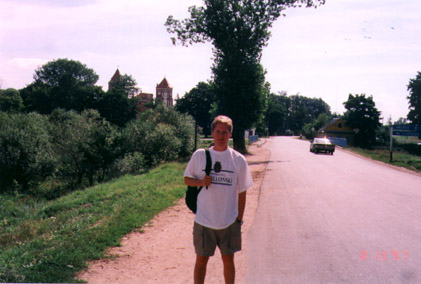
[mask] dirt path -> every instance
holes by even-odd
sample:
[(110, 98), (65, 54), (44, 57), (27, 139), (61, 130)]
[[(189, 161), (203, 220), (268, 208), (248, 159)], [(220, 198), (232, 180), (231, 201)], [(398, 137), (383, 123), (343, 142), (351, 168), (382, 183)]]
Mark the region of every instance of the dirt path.
[[(185, 205), (184, 199), (180, 199), (175, 205), (157, 215), (150, 223), (140, 230), (131, 233), (122, 238), (121, 247), (112, 248), (108, 253), (110, 258), (97, 261), (90, 264), (88, 270), (81, 273), (78, 277), (90, 283), (146, 283), (150, 284), (175, 283), (185, 284), (193, 282), (193, 268), (195, 260), (195, 255), (192, 240), (192, 229), (194, 216)], [(246, 235), (254, 218), (258, 203), (259, 193), (269, 155), (269, 151), (261, 147), (262, 142), (260, 141), (249, 147), (250, 155), (246, 156), (253, 177), (254, 187), (248, 190), (246, 208), (244, 216), (243, 235), (243, 251), (236, 253), (237, 283), (243, 283), (246, 269), (244, 255), (247, 248), (247, 242)], [(206, 283), (224, 283), (219, 250), (215, 255), (210, 259), (207, 272)]]

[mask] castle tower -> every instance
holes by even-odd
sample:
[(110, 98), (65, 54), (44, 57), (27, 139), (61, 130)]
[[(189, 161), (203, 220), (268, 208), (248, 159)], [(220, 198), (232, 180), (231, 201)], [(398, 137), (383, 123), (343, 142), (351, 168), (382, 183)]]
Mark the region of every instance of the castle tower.
[(108, 89), (109, 91), (112, 87), (112, 84), (116, 82), (120, 79), (121, 75), (119, 69), (117, 69), (112, 77), (108, 83)]
[(164, 78), (161, 82), (161, 83), (156, 86), (156, 98), (157, 100), (161, 100), (164, 104), (164, 105), (168, 107), (173, 106), (173, 99), (172, 95), (173, 89), (169, 84), (166, 78), (164, 76)]

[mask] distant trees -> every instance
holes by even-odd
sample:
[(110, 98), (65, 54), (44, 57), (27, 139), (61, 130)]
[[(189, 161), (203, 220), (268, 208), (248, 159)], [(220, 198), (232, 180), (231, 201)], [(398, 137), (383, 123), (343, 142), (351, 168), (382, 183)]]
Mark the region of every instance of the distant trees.
[(330, 109), (329, 105), (319, 98), (310, 98), (299, 95), (295, 95), (289, 96), (285, 93), (280, 93), (279, 95), (271, 94), (269, 97), (268, 110), (266, 116), (268, 126), (269, 134), (272, 135), (299, 134), (305, 125), (312, 123), (322, 114), (330, 117)]
[(266, 114), (266, 118), (269, 135), (280, 135), (285, 134), (286, 129), (288, 121), (288, 111), (290, 107), (290, 100), (286, 93), (281, 93), (277, 95), (272, 93), (268, 96), (268, 108)]
[(120, 128), (110, 123), (100, 116), (96, 110), (86, 110), (80, 113), (58, 109), (48, 116), (35, 113), (12, 113), (0, 112), (0, 181), (0, 193), (12, 190), (28, 193), (32, 193), (43, 197), (53, 198), (61, 195), (68, 191), (95, 184), (126, 173), (139, 174), (163, 162), (173, 161), (181, 157), (189, 156), (193, 150), (194, 130), (192, 118), (185, 114), (180, 114), (173, 109), (169, 109), (158, 105), (155, 109), (144, 112), (139, 119), (129, 122), (124, 128)]
[(50, 114), (54, 109), (59, 108), (67, 110), (72, 110), (81, 111), (85, 109), (95, 109), (98, 99), (102, 96), (103, 92), (101, 87), (95, 85), (99, 77), (94, 71), (83, 64), (77, 61), (65, 59), (59, 59), (47, 63), (35, 71), (34, 82), (29, 85), (21, 91), (24, 103), (28, 111), (36, 111), (42, 114)]
[(23, 108), (24, 107), (22, 98), (20, 95), (19, 91), (15, 89), (10, 88), (5, 90), (0, 89), (0, 111), (9, 112), (20, 112)]
[(325, 114), (330, 115), (330, 106), (320, 98), (309, 98), (299, 95), (294, 95), (290, 97), (289, 111), (288, 109), (289, 119), (289, 123), (288, 128), (295, 132), (300, 131), (304, 125), (310, 123), (318, 118), (320, 114)]
[(208, 137), (211, 133), (210, 125), (212, 121), (213, 117), (212, 112), (212, 108), (215, 103), (215, 93), (211, 83), (199, 82), (193, 89), (188, 92), (182, 97), (176, 101), (175, 109), (182, 113), (187, 113), (193, 117), (196, 121), (198, 126), (200, 126), (203, 130), (203, 134)]
[(416, 78), (410, 80), (408, 87), (408, 89), (410, 93), (408, 97), (407, 97), (409, 101), (409, 108), (410, 110), (407, 116), (408, 120), (409, 120), (414, 124), (416, 124), (421, 125), (421, 72), (418, 72)]
[[(118, 76), (110, 84), (108, 92), (104, 92), (101, 87), (95, 85), (98, 80), (98, 76), (94, 71), (78, 61), (63, 59), (59, 59), (49, 62), (36, 70), (34, 76), (34, 81), (20, 91), (21, 96), (23, 99), (23, 109), (28, 112), (34, 111), (43, 114), (51, 114), (55, 109), (72, 110), (79, 112), (90, 109), (98, 110), (102, 117), (106, 118), (110, 122), (121, 127), (131, 120), (135, 119), (136, 115), (138, 99), (135, 96), (138, 91), (135, 79), (131, 76), (126, 74)], [(0, 100), (4, 97), (0, 92)]]
[(355, 145), (365, 148), (370, 148), (376, 144), (376, 133), (377, 129), (381, 126), (380, 119), (380, 113), (375, 106), (375, 103), (372, 96), (366, 97), (365, 94), (358, 95), (354, 95), (350, 94), (347, 101), (343, 103), (347, 110), (344, 115), (344, 120), (346, 125), (354, 129), (356, 132), (354, 140)]

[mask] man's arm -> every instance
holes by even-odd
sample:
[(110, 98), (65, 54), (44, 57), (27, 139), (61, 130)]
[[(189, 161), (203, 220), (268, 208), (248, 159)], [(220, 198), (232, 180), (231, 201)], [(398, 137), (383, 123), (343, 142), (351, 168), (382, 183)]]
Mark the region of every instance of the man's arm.
[(196, 179), (189, 177), (184, 177), (184, 183), (189, 186), (193, 187), (208, 186), (210, 185), (212, 181), (212, 177), (207, 175), (203, 178), (205, 179)]
[(246, 204), (246, 195), (247, 191), (245, 191), (239, 194), (238, 211), (238, 215), (237, 219), (241, 221), (243, 220), (243, 216)]

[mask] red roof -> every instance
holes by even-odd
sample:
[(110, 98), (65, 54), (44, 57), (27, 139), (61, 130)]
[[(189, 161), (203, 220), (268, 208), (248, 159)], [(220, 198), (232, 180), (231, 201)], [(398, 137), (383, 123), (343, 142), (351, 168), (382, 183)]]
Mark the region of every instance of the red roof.
[(164, 78), (159, 85), (158, 84), (156, 88), (172, 88), (169, 84), (166, 78), (164, 76)]
[(119, 69), (117, 69), (111, 79), (110, 82), (115, 82), (121, 75)]

